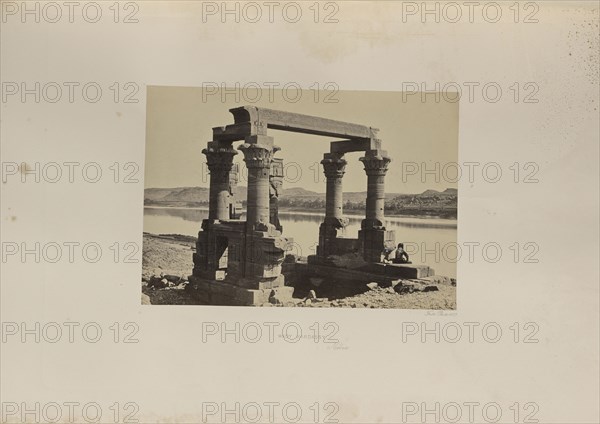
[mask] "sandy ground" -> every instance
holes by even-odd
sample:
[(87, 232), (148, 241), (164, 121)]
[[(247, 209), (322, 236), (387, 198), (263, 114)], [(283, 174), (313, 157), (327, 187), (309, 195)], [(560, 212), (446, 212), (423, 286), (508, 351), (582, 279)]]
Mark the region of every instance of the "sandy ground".
[[(199, 304), (191, 298), (184, 289), (186, 284), (185, 279), (191, 272), (193, 265), (192, 260), (193, 248), (195, 241), (194, 237), (180, 236), (153, 235), (145, 233), (143, 239), (142, 304)], [(456, 309), (456, 286), (444, 284), (437, 284), (437, 291), (407, 293), (403, 294), (396, 293), (392, 287), (385, 288), (376, 287), (363, 293), (335, 300), (323, 299), (314, 300), (307, 302), (302, 298), (294, 299), (294, 302), (288, 302), (283, 306), (311, 307), (386, 308), (413, 309), (445, 310)], [(159, 288), (149, 287), (148, 282), (152, 277), (162, 274), (171, 276), (170, 280), (175, 280), (172, 276), (182, 276), (181, 282), (171, 283), (171, 287)], [(315, 295), (319, 296), (318, 288)]]

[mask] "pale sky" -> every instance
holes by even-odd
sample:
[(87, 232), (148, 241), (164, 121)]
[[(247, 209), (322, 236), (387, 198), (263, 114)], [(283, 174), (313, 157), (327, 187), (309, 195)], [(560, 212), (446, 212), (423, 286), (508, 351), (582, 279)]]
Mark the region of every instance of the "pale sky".
[[(436, 103), (435, 95), (427, 95), (424, 102), (420, 94), (404, 95), (400, 92), (339, 91), (331, 96), (338, 103), (324, 103), (325, 91), (304, 90), (296, 103), (286, 101), (280, 90), (272, 90), (270, 99), (268, 90), (238, 90), (223, 96), (220, 92), (213, 94), (207, 90), (204, 96), (202, 87), (179, 87), (149, 86), (147, 93), (147, 110), (145, 176), (145, 187), (208, 186), (208, 178), (203, 174), (205, 158), (201, 151), (211, 139), (213, 127), (231, 124), (234, 120), (228, 109), (245, 105), (251, 105), (317, 116), (379, 128), (379, 137), (392, 160), (386, 179), (386, 192), (417, 193), (429, 189), (443, 190), (449, 187), (457, 187), (452, 182), (457, 168), (446, 164), (458, 162), (458, 102), (445, 101), (443, 97)], [(299, 187), (320, 192), (325, 192), (324, 177), (319, 162), (329, 149), (329, 142), (337, 139), (270, 130), (268, 134), (275, 137), (275, 144), (283, 149), (276, 156), (283, 158), (288, 180), (284, 182), (284, 188)], [(343, 182), (345, 191), (366, 191), (366, 175), (358, 159), (363, 154), (358, 152), (345, 155), (348, 162)], [(440, 173), (421, 173), (424, 169), (433, 170), (438, 161)], [(243, 164), (241, 151), (234, 160)], [(296, 97), (296, 91), (292, 89), (287, 98)], [(442, 170), (447, 171), (448, 178), (444, 180)], [(241, 142), (236, 142), (233, 147), (238, 147)], [(240, 184), (247, 185), (244, 178)]]

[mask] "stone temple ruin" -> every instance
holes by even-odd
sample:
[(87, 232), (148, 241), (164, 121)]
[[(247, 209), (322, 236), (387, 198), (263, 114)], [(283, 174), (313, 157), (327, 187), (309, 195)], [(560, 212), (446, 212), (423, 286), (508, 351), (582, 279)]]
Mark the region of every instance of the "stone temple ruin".
[[(248, 106), (230, 109), (235, 123), (226, 126), (213, 128), (213, 139), (202, 152), (206, 155), (210, 178), (209, 217), (202, 222), (193, 258), (194, 266), (188, 287), (198, 299), (206, 303), (221, 305), (258, 305), (268, 302), (271, 298), (290, 299), (295, 288), (285, 284), (284, 268), (305, 278), (333, 275), (350, 280), (386, 282), (400, 278), (420, 278), (433, 275), (433, 270), (426, 266), (384, 263), (382, 255), (384, 248), (395, 246), (395, 234), (384, 227), (385, 176), (391, 160), (382, 148), (375, 128), (305, 115)], [(283, 261), (291, 239), (283, 237), (283, 229), (279, 222), (277, 200), (283, 181), (283, 161), (274, 156), (279, 150), (268, 130), (278, 130), (336, 138), (321, 162), (326, 178), (326, 205), (324, 221), (320, 225), (317, 252), (306, 260)], [(343, 196), (342, 181), (347, 163), (343, 156), (350, 152), (366, 152), (360, 159), (367, 175), (366, 213), (357, 238), (346, 237), (347, 220), (342, 215)], [(232, 158), (238, 153), (232, 143), (244, 141), (237, 149), (243, 153), (248, 173), (246, 221), (242, 221), (234, 198), (237, 171)]]

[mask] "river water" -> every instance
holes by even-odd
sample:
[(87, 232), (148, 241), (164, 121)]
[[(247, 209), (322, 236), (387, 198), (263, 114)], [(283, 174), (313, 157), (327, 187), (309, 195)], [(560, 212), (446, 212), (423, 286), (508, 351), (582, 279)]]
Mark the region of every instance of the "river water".
[[(449, 219), (393, 217), (387, 217), (385, 225), (388, 230), (395, 230), (396, 242), (403, 242), (412, 262), (416, 264), (427, 264), (434, 268), (437, 274), (456, 278), (457, 236), (457, 221)], [(156, 234), (177, 234), (197, 236), (202, 220), (208, 217), (208, 210), (195, 208), (144, 207), (144, 232)], [(324, 215), (319, 213), (295, 212), (280, 211), (280, 220), (283, 227), (283, 235), (294, 239), (293, 252), (305, 256), (315, 253), (315, 249), (318, 242), (319, 227)], [(357, 238), (362, 216), (347, 215), (349, 222), (347, 229), (347, 236)]]

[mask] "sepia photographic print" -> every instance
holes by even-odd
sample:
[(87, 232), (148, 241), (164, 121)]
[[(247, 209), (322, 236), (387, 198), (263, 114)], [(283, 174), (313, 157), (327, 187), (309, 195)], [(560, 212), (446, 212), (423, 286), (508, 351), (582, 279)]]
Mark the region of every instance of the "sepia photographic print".
[(436, 309), (456, 309), (456, 262), (462, 253), (457, 241), (457, 182), (461, 172), (458, 162), (458, 104), (450, 93), (440, 102), (440, 94), (320, 91), (312, 93), (329, 101), (317, 105), (312, 97), (303, 101), (285, 92), (254, 89), (244, 96), (267, 100), (250, 105), (236, 105), (235, 88), (148, 87), (147, 107), (142, 302), (156, 304)]

